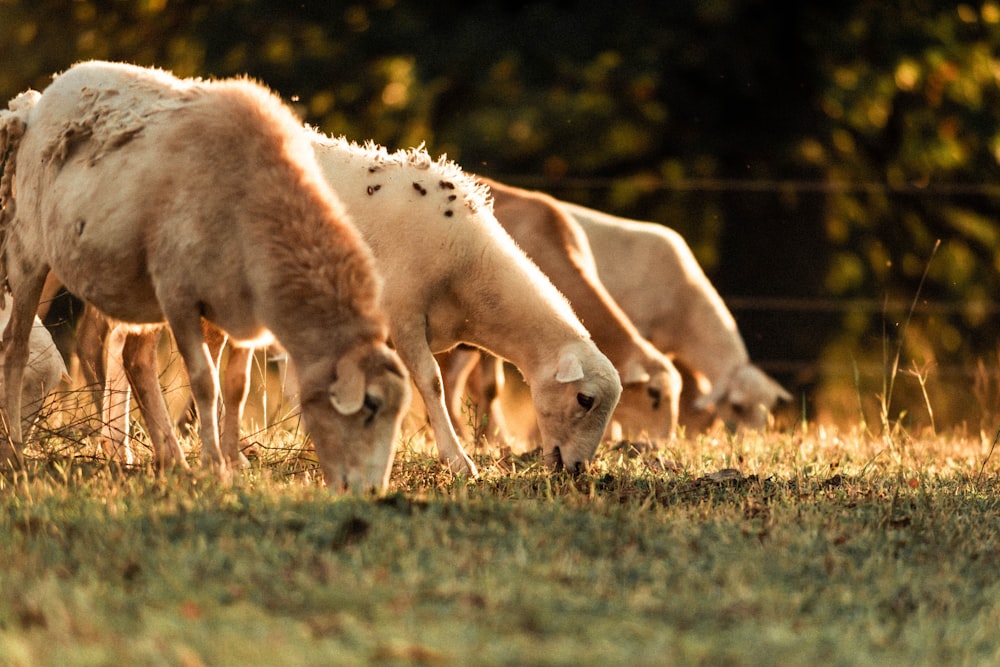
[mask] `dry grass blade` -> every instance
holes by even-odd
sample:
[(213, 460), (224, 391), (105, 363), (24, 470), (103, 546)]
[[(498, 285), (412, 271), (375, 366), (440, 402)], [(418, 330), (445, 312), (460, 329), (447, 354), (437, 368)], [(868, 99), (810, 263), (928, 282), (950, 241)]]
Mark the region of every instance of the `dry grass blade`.
[[(941, 244), (941, 240), (937, 239), (925, 266), (916, 290), (898, 335), (895, 353), (888, 373), (883, 379), (883, 391), (881, 405), (881, 413), (883, 432), (888, 435), (891, 431), (890, 416), (892, 398), (907, 330), (916, 307), (930, 268), (931, 263)], [(885, 330), (885, 320), (883, 319), (883, 355), (886, 362), (888, 354), (888, 337)], [(883, 308), (883, 318), (885, 314), (885, 308)], [(885, 302), (888, 306), (888, 296)]]

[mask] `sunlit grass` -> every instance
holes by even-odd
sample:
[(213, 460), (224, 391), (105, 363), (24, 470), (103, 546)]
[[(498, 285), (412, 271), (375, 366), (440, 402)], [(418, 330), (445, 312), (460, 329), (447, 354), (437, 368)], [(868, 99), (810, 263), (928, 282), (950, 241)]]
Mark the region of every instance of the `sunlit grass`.
[(537, 455), (478, 450), (481, 480), (454, 477), (440, 466), (422, 430), (403, 437), (389, 492), (379, 497), (334, 497), (321, 486), (312, 452), (292, 423), (247, 432), (253, 447), (252, 467), (228, 485), (200, 472), (193, 452), (194, 472), (160, 474), (144, 466), (123, 470), (104, 461), (85, 435), (67, 439), (71, 424), (41, 430), (27, 469), (0, 479), (0, 664), (434, 664), (988, 664), (1000, 661), (1000, 582), (1000, 469), (987, 434), (917, 436), (898, 431), (889, 437), (810, 426), (775, 434), (684, 438), (653, 450), (623, 444), (603, 446), (589, 473), (576, 478), (545, 471)]

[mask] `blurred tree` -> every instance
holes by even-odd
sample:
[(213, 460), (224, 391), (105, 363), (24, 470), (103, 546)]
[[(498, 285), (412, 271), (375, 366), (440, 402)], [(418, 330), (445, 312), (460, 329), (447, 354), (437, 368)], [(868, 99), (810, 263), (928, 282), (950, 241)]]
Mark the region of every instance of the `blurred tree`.
[[(957, 4), (934, 0), (880, 4), (869, 0), (776, 8), (763, 0), (710, 0), (622, 5), (591, 0), (436, 2), (409, 0), (302, 1), (292, 4), (250, 0), (0, 0), (0, 96), (8, 98), (28, 86), (43, 88), (50, 75), (83, 58), (119, 59), (171, 69), (180, 75), (225, 76), (246, 73), (265, 82), (296, 106), (305, 120), (328, 132), (396, 147), (425, 143), (433, 153), (445, 152), (473, 171), (625, 215), (668, 223), (683, 233), (722, 293), (731, 296), (749, 348), (785, 383), (807, 395), (808, 417), (823, 411), (856, 421), (858, 404), (875, 402), (888, 371), (883, 350), (895, 351), (906, 312), (926, 269), (927, 278), (904, 341), (902, 366), (932, 369), (928, 386), (939, 423), (966, 420), (978, 427), (981, 415), (1000, 409), (969, 393), (976, 359), (995, 359), (994, 300), (1000, 270), (997, 175), (1000, 141), (997, 119), (1000, 31), (998, 0)], [(921, 383), (901, 375), (896, 400), (919, 419), (923, 402)], [(859, 306), (846, 312), (825, 305), (847, 299)]]
[[(986, 405), (969, 394), (971, 361), (996, 351), (995, 302), (1000, 264), (997, 219), (1000, 190), (997, 186), (1000, 131), (995, 110), (999, 101), (1000, 62), (995, 57), (1000, 40), (1000, 5), (990, 0), (981, 4), (909, 3), (894, 6), (859, 1), (841, 28), (827, 32), (814, 52), (824, 86), (820, 99), (820, 131), (802, 142), (802, 154), (823, 169), (831, 183), (863, 183), (866, 187), (836, 189), (829, 197), (824, 234), (840, 256), (826, 276), (827, 290), (838, 296), (882, 296), (898, 303), (920, 298), (903, 345), (904, 366), (939, 369), (931, 374), (932, 405), (945, 409), (946, 421), (964, 420), (974, 427), (989, 426), (982, 418), (996, 418), (998, 405)], [(898, 345), (906, 310), (897, 306), (888, 311), (853, 314), (844, 320), (835, 349), (852, 350), (858, 359), (880, 355), (879, 337)], [(914, 411), (916, 386), (910, 381), (910, 396), (899, 402)], [(923, 303), (952, 304), (949, 308), (921, 307)], [(919, 288), (925, 270), (928, 280)], [(940, 251), (932, 253), (940, 238)]]

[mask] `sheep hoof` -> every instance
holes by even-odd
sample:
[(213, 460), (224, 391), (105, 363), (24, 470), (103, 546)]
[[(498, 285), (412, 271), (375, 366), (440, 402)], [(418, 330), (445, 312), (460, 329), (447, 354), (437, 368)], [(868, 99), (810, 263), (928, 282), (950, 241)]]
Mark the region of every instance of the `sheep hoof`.
[(158, 456), (156, 459), (156, 467), (160, 470), (185, 470), (190, 469), (186, 459), (183, 455), (169, 454), (165, 456)]
[(231, 468), (235, 470), (245, 470), (251, 467), (249, 459), (242, 452), (238, 452), (236, 457), (227, 459)]
[(443, 462), (453, 474), (460, 475), (467, 475), (475, 479), (479, 479), (479, 473), (477, 467), (470, 457), (463, 452), (459, 456), (443, 459)]

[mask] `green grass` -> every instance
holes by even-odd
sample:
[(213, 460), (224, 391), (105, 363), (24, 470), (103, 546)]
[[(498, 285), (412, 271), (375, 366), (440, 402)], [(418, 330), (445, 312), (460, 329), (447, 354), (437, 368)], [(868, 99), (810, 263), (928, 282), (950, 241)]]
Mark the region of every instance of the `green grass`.
[[(7, 473), (0, 485), (0, 665), (239, 665), (254, 664), (603, 665), (728, 664), (839, 665), (1000, 665), (1000, 481), (989, 438), (957, 435), (889, 441), (813, 430), (759, 436), (682, 439), (653, 453), (603, 447), (590, 473), (576, 479), (544, 472), (536, 456), (478, 455), (483, 478), (475, 482), (443, 472), (419, 436), (405, 442), (397, 458), (391, 491), (383, 497), (333, 497), (319, 486), (308, 458), (273, 445), (234, 485), (223, 485), (198, 473), (158, 475), (147, 469), (116, 471), (92, 456), (71, 456), (57, 442), (20, 474)], [(729, 467), (741, 474), (716, 475)]]

